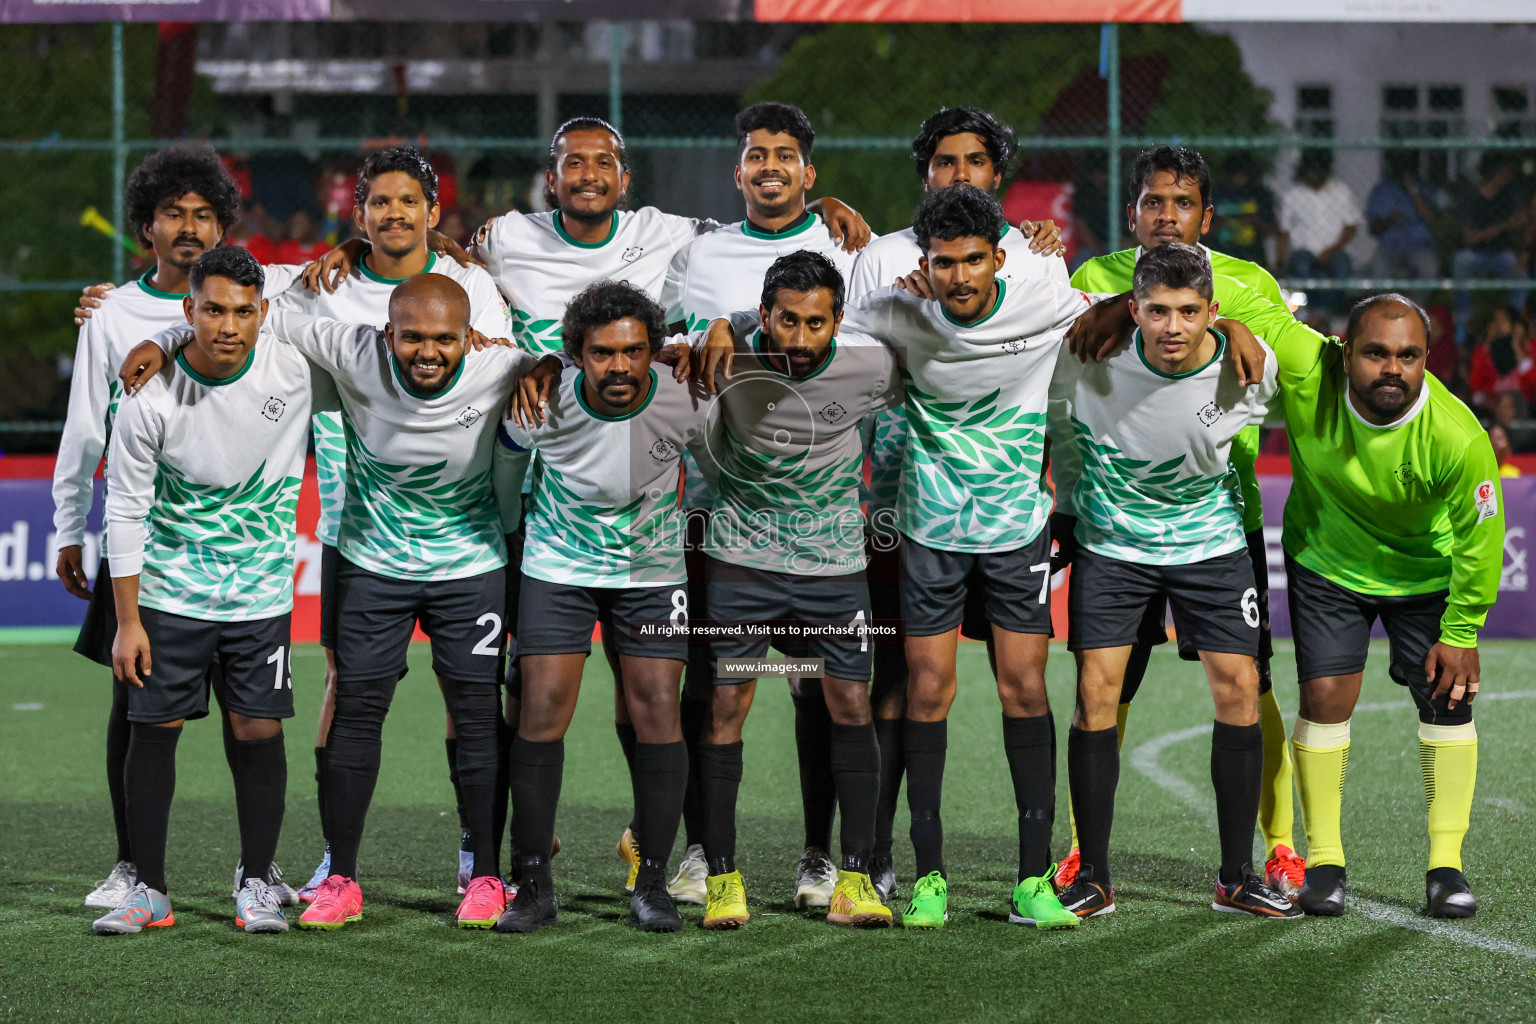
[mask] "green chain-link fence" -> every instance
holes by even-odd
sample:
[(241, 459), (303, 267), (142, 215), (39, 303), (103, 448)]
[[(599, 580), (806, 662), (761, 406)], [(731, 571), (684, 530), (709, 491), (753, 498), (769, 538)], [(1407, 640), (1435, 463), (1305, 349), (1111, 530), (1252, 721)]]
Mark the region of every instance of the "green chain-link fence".
[[(743, 103), (769, 98), (797, 103), (817, 126), (818, 192), (846, 199), (881, 232), (903, 227), (921, 193), (907, 153), (917, 124), (940, 105), (982, 105), (1016, 127), (1021, 151), (1003, 195), (1011, 215), (1055, 218), (1068, 237), (1071, 262), (1127, 245), (1125, 181), (1138, 151), (1165, 142), (1200, 148), (1212, 167), (1218, 214), (1207, 244), (1266, 264), (1294, 293), (1352, 295), (1391, 288), (1413, 291), (1446, 311), (1445, 326), (1475, 340), (1494, 307), (1522, 300), (1536, 246), (1536, 126), (1531, 89), (1494, 97), (1505, 120), (1467, 118), (1446, 88), (1385, 89), (1379, 122), (1344, 123), (1326, 86), (1302, 88), (1284, 104), (1253, 81), (1234, 38), (1188, 25), (785, 25), (595, 22), (566, 24), (90, 25), (0, 27), (0, 58), (14, 73), (1, 97), (0, 184), (9, 216), (0, 223), (0, 341), (19, 370), (0, 386), (0, 447), (50, 449), (62, 409), (75, 331), (68, 312), (82, 283), (126, 279), (144, 265), (122, 223), (122, 182), (145, 151), (188, 137), (209, 139), (226, 156), (248, 197), (237, 239), (284, 263), (303, 258), (350, 233), (350, 176), (366, 150), (396, 138), (418, 141), (445, 177), (443, 230), (466, 237), (486, 216), (539, 203), (538, 179), (551, 130), (565, 117), (596, 113), (623, 127), (634, 163), (633, 203), (731, 220), (743, 213), (732, 180), (732, 117)], [(1383, 179), (1412, 185), (1379, 201), (1372, 194)], [(1501, 211), (1508, 226), (1488, 237), (1467, 233), (1469, 225), (1498, 226)], [(1323, 187), (1304, 192), (1297, 171), (1316, 170)], [(1490, 195), (1478, 169), (1505, 168)]]

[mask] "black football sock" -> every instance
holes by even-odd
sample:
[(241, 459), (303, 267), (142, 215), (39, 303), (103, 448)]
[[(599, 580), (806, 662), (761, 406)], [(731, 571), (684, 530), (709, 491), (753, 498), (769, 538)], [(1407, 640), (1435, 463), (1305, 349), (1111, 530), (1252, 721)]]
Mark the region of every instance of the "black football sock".
[(791, 692), (795, 713), (795, 734), (804, 821), (804, 846), (830, 850), (832, 825), (837, 806), (837, 797), (830, 750), (833, 724), (819, 680), (802, 679), (799, 684), (801, 692)]
[(271, 738), (258, 740), (236, 740), (234, 746), (234, 786), (240, 835), (242, 875), (238, 883), (243, 886), (247, 878), (267, 879), (278, 842), (285, 808), (287, 769), (284, 735), (280, 732)]
[(1245, 871), (1251, 870), (1253, 839), (1258, 813), (1263, 762), (1262, 727), (1258, 724), (1237, 726), (1219, 722), (1214, 723), (1211, 752), (1211, 774), (1216, 796), (1218, 826), (1222, 860), (1219, 880), (1228, 885), (1241, 881)]
[(553, 841), (556, 813), (563, 781), (564, 741), (535, 742), (518, 735), (513, 747), (511, 766), (511, 786), (513, 830), (519, 845), (519, 877), (538, 875), (546, 880), (550, 879), (549, 856)]
[(686, 846), (702, 845), (704, 830), (704, 807), (700, 784), (700, 770), (698, 752), (703, 743), (703, 735), (710, 721), (711, 705), (709, 701), (697, 699), (685, 689), (681, 696), (680, 713), (683, 739), (688, 751), (688, 778), (683, 811), (683, 819)]
[(1108, 888), (1111, 883), (1108, 852), (1119, 769), (1118, 729), (1114, 726), (1098, 731), (1081, 730), (1074, 726), (1068, 732), (1069, 787), (1077, 826), (1081, 863), (1090, 873), (1082, 876)]
[(699, 744), (698, 754), (701, 796), (704, 806), (705, 823), (702, 838), (710, 876), (736, 871), (734, 859), (736, 840), (735, 813), (743, 766), (743, 743), (738, 741), (730, 744)]
[(496, 733), (497, 741), (497, 766), (495, 782), (496, 791), (493, 800), (492, 838), (499, 856), (506, 829), (509, 812), (510, 767), (511, 747), (516, 735), (515, 729), (506, 723), (504, 718), (498, 714)]
[(847, 725), (832, 723), (830, 747), (831, 770), (836, 781), (836, 791), (842, 814), (840, 835), (842, 869), (868, 874), (870, 853), (874, 843), (875, 811), (879, 797), (880, 753), (873, 724)]
[(457, 737), (457, 773), (473, 861), (472, 877), (499, 876), (499, 835), (493, 832), (494, 811), (497, 789), (497, 731), (502, 719), (499, 687), (494, 683), (475, 683), (450, 680), (445, 688), (445, 697)]
[(449, 778), (454, 791), (456, 810), (461, 835), (469, 832), (469, 824), (466, 809), (464, 795), (462, 791), (458, 763), (458, 742), (457, 737), (444, 739), (446, 757), (449, 768)]
[(380, 765), (383, 726), (398, 679), (388, 679), (338, 682), (331, 729), (328, 737), (326, 763), (326, 810), (325, 833), (331, 848), (331, 874), (356, 879), (358, 852)]
[(1003, 737), (1018, 813), (1019, 862), (1018, 879), (1043, 876), (1051, 863), (1050, 849), (1055, 807), (1053, 740), (1054, 736), (1050, 716), (1014, 717), (1003, 715)]
[(133, 723), (124, 773), (130, 845), (135, 855), (139, 881), (161, 892), (168, 892), (165, 876), (165, 854), (169, 815), (176, 783), (176, 748), (183, 728)]
[(324, 825), (326, 810), (326, 803), (325, 784), (327, 748), (323, 746), (314, 747), (316, 795), (318, 812), (321, 822), (322, 835), (324, 836)]
[[(615, 721), (615, 730), (629, 770), (633, 788), (635, 784), (637, 734), (632, 723)], [(628, 826), (632, 834), (638, 837), (639, 803), (637, 799), (632, 810), (632, 816)]]
[(661, 877), (672, 853), (680, 821), (687, 782), (688, 757), (685, 745), (679, 741), (661, 744), (636, 743), (633, 779), (633, 796), (638, 823), (636, 832), (641, 863), (638, 877)]
[(901, 719), (884, 719), (876, 718), (873, 723), (879, 748), (880, 764), (880, 786), (876, 812), (873, 854), (890, 856), (893, 848), (893, 827), (902, 781), (905, 771), (905, 755), (902, 740), (903, 724)]
[(911, 817), (910, 834), (916, 860), (917, 877), (921, 878), (934, 871), (943, 872), (943, 831), (940, 817), (942, 786), (947, 750), (947, 721), (927, 722), (903, 719), (903, 743), (906, 754), (907, 774), (907, 798)]
[(128, 755), (132, 729), (128, 717), (128, 683), (114, 679), (112, 685), (112, 697), (106, 739), (106, 762), (109, 793), (112, 805), (117, 844), (117, 860), (130, 863), (134, 861), (131, 845), (127, 813), (127, 801), (124, 782), (125, 763)]

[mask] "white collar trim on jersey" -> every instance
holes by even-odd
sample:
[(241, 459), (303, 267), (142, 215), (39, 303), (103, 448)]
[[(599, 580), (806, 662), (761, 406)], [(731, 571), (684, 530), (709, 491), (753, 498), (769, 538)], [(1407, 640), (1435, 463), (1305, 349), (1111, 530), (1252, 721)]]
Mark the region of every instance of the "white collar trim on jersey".
[(1410, 408), (1396, 420), (1386, 424), (1375, 424), (1365, 419), (1355, 406), (1355, 401), (1346, 381), (1345, 392), (1345, 403), (1351, 414), (1359, 423), (1373, 430), (1391, 430), (1399, 428), (1409, 423), (1416, 418), (1428, 402), (1429, 392), (1429, 384), (1426, 378), (1418, 397)]

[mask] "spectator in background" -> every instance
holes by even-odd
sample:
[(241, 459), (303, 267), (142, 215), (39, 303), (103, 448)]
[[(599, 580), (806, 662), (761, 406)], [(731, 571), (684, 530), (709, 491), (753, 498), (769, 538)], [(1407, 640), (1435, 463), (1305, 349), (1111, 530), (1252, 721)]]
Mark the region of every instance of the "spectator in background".
[(1493, 404), (1501, 393), (1512, 391), (1519, 393), (1526, 405), (1536, 401), (1536, 365), (1529, 350), (1528, 325), (1523, 315), (1512, 306), (1497, 308), (1490, 317), (1482, 340), (1472, 352), (1469, 381), (1474, 403), (1487, 406)]
[[(1459, 278), (1512, 278), (1518, 262), (1516, 252), (1528, 214), (1515, 189), (1513, 161), (1501, 151), (1487, 151), (1479, 163), (1479, 184), (1463, 196), (1458, 208), (1462, 229), (1462, 247), (1453, 255), (1452, 274)], [(1458, 329), (1464, 336), (1473, 311), (1471, 291), (1463, 289), (1456, 292), (1456, 313)], [(1512, 299), (1518, 305), (1525, 299), (1522, 293)]]
[[(1332, 177), (1332, 152), (1328, 150), (1304, 150), (1301, 155), (1296, 174), (1297, 185), (1282, 196), (1277, 259), (1289, 277), (1343, 279), (1350, 275), (1352, 268), (1345, 248), (1355, 235), (1363, 219), (1356, 198), (1346, 184)], [(1316, 306), (1330, 313), (1337, 313), (1340, 297), (1338, 292), (1324, 291), (1316, 295)]]
[(1214, 194), (1215, 215), (1211, 245), (1221, 252), (1264, 265), (1268, 263), (1264, 241), (1276, 233), (1273, 193), (1262, 183), (1262, 170), (1252, 155), (1246, 152), (1237, 152), (1226, 161), (1221, 186)]
[(1495, 423), (1489, 429), (1489, 439), (1499, 466), (1501, 478), (1507, 479), (1521, 476), (1521, 471), (1518, 466), (1513, 463), (1513, 452), (1508, 432), (1502, 425)]
[(227, 244), (239, 245), (251, 252), (258, 262), (264, 265), (278, 262), (277, 252), (278, 248), (277, 238), (281, 237), (282, 231), (273, 223), (264, 206), (259, 203), (247, 202), (240, 220), (228, 235)]
[(1376, 238), (1377, 247), (1372, 266), (1373, 276), (1390, 279), (1413, 278), (1424, 279), (1437, 277), (1439, 270), (1432, 231), (1435, 215), (1435, 196), (1431, 187), (1418, 181), (1418, 152), (1403, 150), (1389, 150), (1383, 154), (1383, 177), (1370, 193), (1365, 213), (1370, 234)]
[(1458, 377), (1466, 376), (1461, 368), (1461, 348), (1456, 341), (1454, 324), (1448, 308), (1442, 303), (1425, 308), (1430, 320), (1429, 346), (1426, 355), (1425, 365), (1427, 370), (1454, 392), (1458, 391)]
[(292, 214), (287, 225), (286, 237), (277, 247), (277, 263), (290, 264), (307, 263), (325, 254), (332, 247), (320, 234), (319, 226), (314, 217), (306, 209), (299, 209)]
[(1529, 408), (1520, 391), (1512, 389), (1499, 392), (1492, 408), (1493, 426), (1504, 428), (1514, 452), (1525, 453), (1532, 451), (1532, 442), (1536, 440), (1531, 430), (1527, 429)]

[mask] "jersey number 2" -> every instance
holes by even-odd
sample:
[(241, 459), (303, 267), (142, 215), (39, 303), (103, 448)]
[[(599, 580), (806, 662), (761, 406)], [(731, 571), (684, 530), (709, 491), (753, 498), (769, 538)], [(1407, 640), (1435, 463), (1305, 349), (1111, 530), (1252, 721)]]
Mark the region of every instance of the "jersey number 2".
[(479, 617), (476, 622), (477, 627), (490, 624), (490, 629), (486, 636), (480, 640), (472, 650), (471, 654), (498, 657), (500, 653), (499, 644), (503, 630), (501, 617), (497, 614), (488, 612)]

